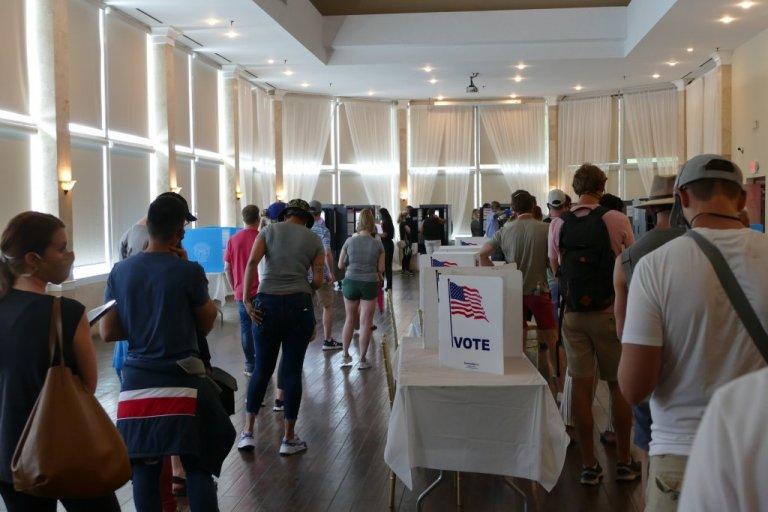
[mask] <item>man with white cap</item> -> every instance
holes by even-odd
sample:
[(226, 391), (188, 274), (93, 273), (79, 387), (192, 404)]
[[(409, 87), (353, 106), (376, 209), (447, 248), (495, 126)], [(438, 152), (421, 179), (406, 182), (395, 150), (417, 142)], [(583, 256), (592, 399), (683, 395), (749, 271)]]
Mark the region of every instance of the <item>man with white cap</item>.
[(619, 382), (624, 398), (636, 405), (651, 395), (650, 405), (653, 418), (649, 478), (646, 497), (646, 510), (676, 510), (689, 453), (705, 409), (717, 388), (740, 376), (764, 367), (766, 363), (720, 281), (723, 271), (732, 272), (732, 278), (764, 327), (768, 314), (768, 266), (762, 264), (768, 252), (768, 237), (744, 227), (738, 218), (747, 198), (742, 186), (743, 176), (738, 166), (718, 155), (700, 155), (688, 161), (680, 171), (675, 187), (676, 201), (680, 202), (686, 222), (692, 230), (639, 259), (632, 276), (622, 339), (623, 347), (619, 372)]

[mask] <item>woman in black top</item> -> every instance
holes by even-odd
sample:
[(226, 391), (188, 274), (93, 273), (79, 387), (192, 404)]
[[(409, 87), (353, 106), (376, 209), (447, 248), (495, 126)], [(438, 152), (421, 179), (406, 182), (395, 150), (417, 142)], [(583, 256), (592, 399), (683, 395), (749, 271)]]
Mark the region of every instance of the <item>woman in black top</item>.
[(394, 244), (395, 230), (391, 215), (386, 208), (381, 208), (379, 211), (381, 219), (381, 225), (383, 233), (381, 235), (381, 240), (383, 244), (385, 252), (385, 266), (386, 290), (391, 290), (393, 275), (392, 270), (394, 250)]
[[(68, 240), (64, 225), (59, 219), (51, 215), (35, 212), (24, 212), (13, 218), (4, 231), (0, 243), (0, 364), (0, 494), (9, 512), (55, 512), (57, 505), (57, 499), (40, 498), (19, 492), (14, 489), (11, 468), (11, 459), (30, 413), (42, 388), (50, 364), (49, 329), (52, 316), (53, 298), (45, 293), (46, 283), (60, 284), (68, 278), (75, 254), (67, 249)], [(61, 303), (65, 363), (78, 374), (89, 391), (94, 393), (97, 383), (97, 363), (84, 306), (76, 301), (63, 297)], [(61, 499), (67, 511), (120, 511), (119, 505), (114, 494), (102, 498), (85, 500)]]
[(411, 230), (406, 213), (402, 212), (398, 219), (400, 241), (403, 242), (401, 262), (402, 274), (407, 276), (412, 274), (410, 269), (412, 254), (412, 249)]

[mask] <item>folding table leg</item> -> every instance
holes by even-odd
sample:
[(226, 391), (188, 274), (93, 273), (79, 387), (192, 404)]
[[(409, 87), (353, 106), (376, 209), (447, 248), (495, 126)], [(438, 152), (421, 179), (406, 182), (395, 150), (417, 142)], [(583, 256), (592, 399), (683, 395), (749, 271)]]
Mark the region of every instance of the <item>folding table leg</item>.
[(528, 503), (526, 494), (516, 485), (512, 479), (505, 477), (501, 477), (504, 483), (523, 498), (523, 512), (528, 512)]
[(440, 470), (438, 476), (419, 496), (417, 500), (417, 511), (421, 512), (423, 508), (423, 502), (426, 497), (433, 491), (442, 480), (444, 473), (442, 470)]

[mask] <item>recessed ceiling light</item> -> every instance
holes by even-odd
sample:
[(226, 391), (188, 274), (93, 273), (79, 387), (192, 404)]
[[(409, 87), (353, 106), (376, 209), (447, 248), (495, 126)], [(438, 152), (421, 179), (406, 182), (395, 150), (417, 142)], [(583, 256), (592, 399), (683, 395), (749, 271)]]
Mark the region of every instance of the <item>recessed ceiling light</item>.
[(524, 79), (525, 78), (520, 75), (515, 75), (517, 76), (513, 77), (513, 80), (518, 83), (522, 82)]
[(282, 73), (287, 76), (291, 76), (295, 73), (292, 70), (288, 69), (287, 69)]
[(268, 58), (267, 63), (271, 65), (275, 63), (275, 60), (273, 59), (269, 59)]
[(666, 62), (666, 64), (671, 67), (674, 67), (679, 64), (679, 62), (673, 60)]
[(434, 69), (430, 66), (426, 66), (422, 68), (422, 70), (428, 73), (432, 72), (433, 70)]
[(513, 99), (519, 98), (518, 97), (518, 95), (513, 93), (514, 94), (510, 94), (510, 98)]
[(721, 17), (718, 21), (724, 24), (729, 24), (736, 20), (732, 17), (728, 15), (724, 15), (726, 16)]
[(756, 5), (756, 2), (752, 1), (743, 1), (737, 4), (740, 8), (747, 10), (748, 9), (749, 9), (755, 5)]
[(226, 32), (225, 35), (230, 38), (233, 39), (239, 36), (239, 35), (236, 31), (232, 30), (230, 30)]
[(579, 91), (583, 90), (584, 87), (581, 85), (577, 85), (573, 87), (575, 89), (573, 90)]
[(373, 96), (375, 93), (375, 91), (371, 90), (369, 90), (367, 94), (369, 95), (367, 96)]
[(690, 53), (694, 52), (694, 48), (690, 47), (686, 48), (686, 50), (689, 54)]
[(210, 26), (214, 26), (222, 22), (221, 21), (221, 20), (214, 18), (209, 18), (204, 21)]
[(661, 75), (658, 73), (654, 73), (652, 76), (653, 79), (659, 79)]
[(444, 100), (444, 96), (442, 95), (438, 95), (437, 98), (438, 101), (440, 101)]
[(304, 82), (300, 84), (302, 88), (303, 87), (306, 88), (310, 86), (310, 84), (306, 82)]
[(439, 81), (434, 77), (429, 80), (429, 83), (434, 84), (435, 84)]
[(522, 71), (528, 67), (529, 66), (522, 62), (515, 66), (517, 69)]

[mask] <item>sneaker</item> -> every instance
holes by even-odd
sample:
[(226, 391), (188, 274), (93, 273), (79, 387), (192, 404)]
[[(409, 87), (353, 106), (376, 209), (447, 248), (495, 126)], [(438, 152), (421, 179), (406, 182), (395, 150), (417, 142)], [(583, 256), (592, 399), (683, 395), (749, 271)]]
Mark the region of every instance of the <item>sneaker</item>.
[(276, 399), (273, 407), (272, 410), (276, 412), (283, 411), (284, 411), (284, 402), (285, 401)]
[(322, 350), (326, 351), (333, 350), (338, 350), (343, 348), (343, 344), (336, 341), (336, 340), (332, 339), (330, 340), (325, 340), (323, 343)]
[(617, 463), (616, 468), (616, 481), (623, 482), (631, 482), (637, 480), (641, 475), (641, 465), (639, 461), (630, 460), (628, 464)]
[(591, 467), (582, 467), (580, 482), (583, 485), (592, 486), (596, 486), (602, 481), (603, 477), (603, 469), (598, 462), (595, 466)]
[(348, 355), (346, 356), (342, 356), (342, 363), (339, 365), (343, 368), (349, 367), (352, 366), (352, 357)]
[(359, 361), (357, 366), (358, 370), (364, 370), (369, 369), (371, 368), (371, 364), (367, 361)]
[(252, 377), (252, 372), (247, 370), (244, 370), (243, 373), (245, 377), (250, 378)]
[(307, 446), (306, 442), (302, 440), (296, 435), (292, 440), (288, 440), (283, 437), (280, 448), (279, 453), (284, 456), (292, 455), (306, 450)]
[(241, 451), (252, 451), (255, 447), (255, 443), (254, 436), (252, 432), (248, 433), (249, 432), (242, 432), (240, 439), (236, 448)]

